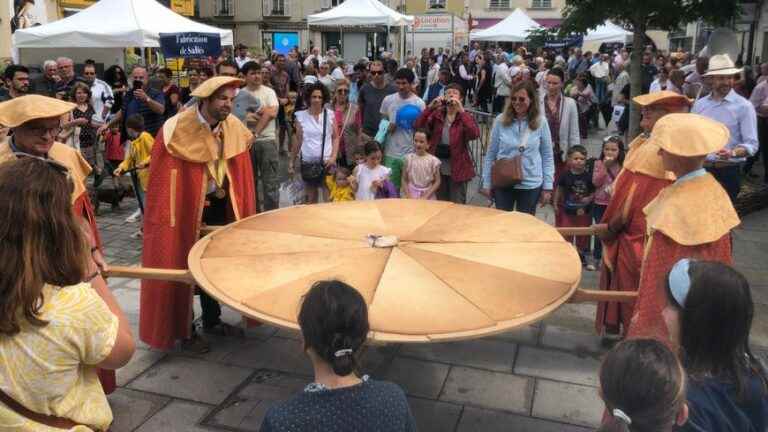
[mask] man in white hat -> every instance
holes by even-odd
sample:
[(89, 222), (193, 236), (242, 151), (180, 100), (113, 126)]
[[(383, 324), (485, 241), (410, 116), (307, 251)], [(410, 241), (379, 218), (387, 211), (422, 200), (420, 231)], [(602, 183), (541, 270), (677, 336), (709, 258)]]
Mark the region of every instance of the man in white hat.
[(724, 148), (715, 153), (708, 155), (705, 167), (714, 176), (727, 192), (732, 202), (734, 203), (741, 187), (741, 165), (746, 162), (746, 158), (755, 154), (759, 147), (757, 133), (757, 123), (755, 110), (752, 104), (733, 90), (734, 76), (743, 70), (735, 67), (728, 54), (719, 54), (711, 57), (708, 70), (704, 77), (710, 84), (712, 90), (710, 94), (696, 101), (691, 112), (705, 116), (721, 123), (730, 130), (730, 139)]

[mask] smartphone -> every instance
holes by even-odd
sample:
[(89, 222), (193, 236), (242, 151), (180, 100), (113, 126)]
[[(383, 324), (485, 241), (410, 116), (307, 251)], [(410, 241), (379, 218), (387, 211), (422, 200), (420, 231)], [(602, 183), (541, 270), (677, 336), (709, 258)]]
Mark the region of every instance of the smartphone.
[(134, 80), (133, 83), (133, 89), (135, 90), (139, 90), (143, 88), (143, 81), (139, 80)]

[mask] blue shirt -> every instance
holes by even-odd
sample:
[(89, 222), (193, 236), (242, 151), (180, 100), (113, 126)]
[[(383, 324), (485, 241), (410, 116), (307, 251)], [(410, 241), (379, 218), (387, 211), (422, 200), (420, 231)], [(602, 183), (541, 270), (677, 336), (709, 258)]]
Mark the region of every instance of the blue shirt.
[[(165, 118), (164, 114), (158, 114), (151, 110), (147, 104), (135, 98), (132, 91), (126, 94), (123, 109), (123, 123), (129, 117), (134, 114), (141, 114), (144, 119), (145, 125), (145, 130), (154, 137), (164, 122)], [(150, 88), (144, 89), (149, 98), (165, 107), (165, 97), (163, 92)]]
[(706, 174), (707, 173), (705, 169), (704, 168), (700, 168), (700, 169), (690, 172), (687, 174), (678, 178), (675, 182), (676, 183), (682, 183), (702, 176)]
[[(549, 128), (546, 118), (542, 115), (538, 129), (530, 131), (522, 159), (523, 181), (515, 186), (515, 188), (529, 190), (541, 187), (545, 190), (553, 190), (554, 168), (553, 145)], [(491, 135), (491, 142), (483, 163), (483, 189), (491, 189), (491, 167), (496, 160), (512, 158), (519, 154), (520, 141), (528, 125), (527, 120), (514, 120), (508, 127), (501, 124), (504, 114), (500, 114), (495, 120)]]
[[(737, 147), (742, 147), (746, 149), (749, 155), (754, 155), (759, 147), (757, 135), (757, 127), (756, 112), (753, 105), (746, 99), (731, 90), (722, 101), (714, 101), (711, 94), (696, 101), (691, 112), (705, 116), (726, 126), (730, 132), (730, 138), (724, 149), (732, 150)], [(743, 162), (747, 158), (731, 158), (729, 162)], [(717, 160), (715, 154), (710, 154), (706, 160), (713, 161)]]
[(763, 391), (762, 384), (755, 374), (748, 377), (747, 384), (748, 389), (746, 399), (742, 401), (737, 398), (735, 386), (731, 383), (714, 378), (700, 379), (690, 379), (687, 384), (687, 397), (689, 408), (689, 417), (688, 422), (676, 430), (683, 432), (765, 432), (768, 427), (768, 397)]

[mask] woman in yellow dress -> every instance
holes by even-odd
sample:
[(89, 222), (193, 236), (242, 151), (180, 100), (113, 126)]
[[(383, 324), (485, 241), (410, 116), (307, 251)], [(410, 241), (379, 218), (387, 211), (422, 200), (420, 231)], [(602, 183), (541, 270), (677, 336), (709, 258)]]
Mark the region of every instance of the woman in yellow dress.
[(113, 370), (127, 364), (133, 354), (135, 345), (127, 319), (106, 285), (88, 251), (86, 230), (76, 219), (71, 209), (70, 195), (72, 186), (68, 169), (54, 161), (18, 152), (17, 159), (0, 165), (0, 252), (0, 431), (54, 432), (64, 430), (80, 432), (107, 430), (114, 418), (97, 376), (97, 368)]

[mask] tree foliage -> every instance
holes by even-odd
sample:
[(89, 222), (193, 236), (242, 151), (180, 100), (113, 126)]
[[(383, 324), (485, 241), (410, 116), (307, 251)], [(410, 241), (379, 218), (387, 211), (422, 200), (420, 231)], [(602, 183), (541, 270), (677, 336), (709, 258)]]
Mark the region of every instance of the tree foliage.
[(561, 29), (563, 33), (582, 33), (603, 23), (606, 18), (615, 22), (655, 29), (671, 31), (677, 29), (681, 24), (696, 21), (701, 19), (714, 25), (723, 25), (727, 24), (741, 13), (740, 0), (567, 0), (563, 11), (564, 19)]
[[(585, 33), (601, 24), (607, 19), (621, 25), (630, 26), (634, 32), (633, 47), (642, 47), (645, 33), (649, 29), (672, 31), (687, 23), (701, 20), (714, 25), (725, 25), (741, 14), (740, 4), (744, 0), (565, 0), (566, 4), (563, 10), (564, 19), (560, 29), (561, 34)], [(632, 50), (630, 67), (631, 93), (632, 97), (640, 94), (642, 86), (641, 49)], [(635, 106), (630, 106), (630, 136), (634, 137), (639, 131), (639, 113)]]

